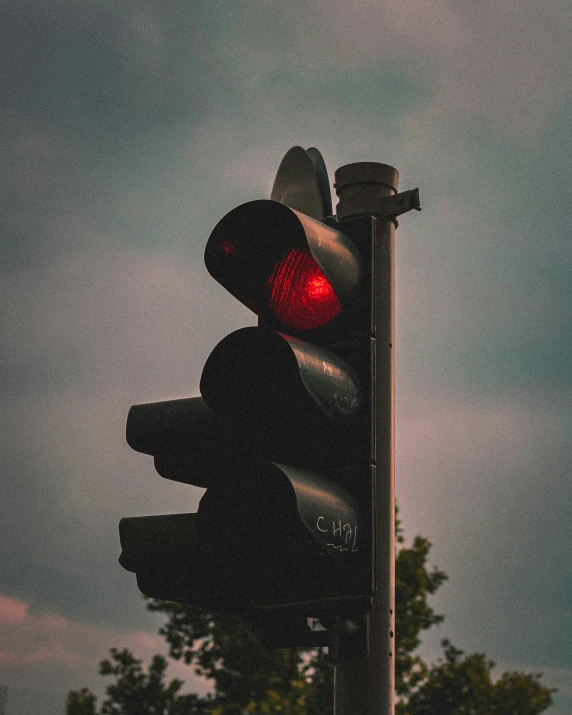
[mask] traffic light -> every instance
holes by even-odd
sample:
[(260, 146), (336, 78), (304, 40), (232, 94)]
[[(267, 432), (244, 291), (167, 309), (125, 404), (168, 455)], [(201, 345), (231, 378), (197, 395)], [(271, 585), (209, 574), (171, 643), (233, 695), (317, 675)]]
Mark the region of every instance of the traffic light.
[(205, 250), (205, 265), (212, 276), (259, 317), (258, 327), (241, 328), (225, 338), (214, 348), (204, 367), (199, 388), (205, 402), (232, 432), (247, 434), (248, 449), (258, 460), (234, 470), (232, 490), (222, 481), (207, 490), (198, 511), (202, 532), (227, 564), (238, 564), (249, 573), (256, 607), (300, 606), (310, 617), (335, 612), (340, 608), (367, 611), (372, 588), (371, 555), (371, 419), (370, 256), (371, 218), (353, 220), (340, 227), (335, 220), (318, 221), (273, 200), (257, 200), (238, 207), (225, 216), (213, 230)]
[(374, 592), (375, 376), (373, 269), (375, 218), (370, 215), (350, 216), (339, 221), (331, 213), (325, 168), (318, 151), (294, 148), (286, 155), (277, 176), (271, 200), (254, 200), (231, 210), (214, 228), (205, 247), (205, 264), (212, 277), (258, 316), (258, 326), (242, 328), (225, 337), (208, 356), (200, 381), (201, 397), (131, 407), (127, 425), (127, 441), (136, 450), (154, 456), (157, 472), (166, 478), (207, 488), (196, 513), (123, 519), (120, 523), (121, 565), (136, 573), (139, 588), (148, 596), (239, 615), (261, 632), (269, 645), (307, 645), (325, 642), (319, 633), (308, 634), (306, 618), (318, 618), (326, 625), (348, 618), (358, 619), (370, 609)]

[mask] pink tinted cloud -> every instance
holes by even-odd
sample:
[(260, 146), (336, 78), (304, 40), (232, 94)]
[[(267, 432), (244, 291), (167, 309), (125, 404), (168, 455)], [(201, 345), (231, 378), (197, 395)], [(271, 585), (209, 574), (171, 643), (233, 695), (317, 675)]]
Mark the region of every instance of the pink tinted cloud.
[(0, 625), (7, 624), (13, 625), (18, 624), (22, 624), (26, 619), (28, 608), (27, 604), (19, 600), (6, 597), (0, 595)]
[[(127, 648), (147, 664), (155, 653), (166, 653), (165, 641), (157, 634), (146, 631), (120, 631), (87, 623), (70, 620), (58, 614), (48, 612), (34, 613), (24, 601), (0, 595), (0, 677), (0, 681), (9, 680), (17, 686), (20, 682), (26, 686), (44, 688), (47, 681), (59, 678), (71, 688), (86, 685), (97, 690), (104, 684), (97, 675), (99, 661), (107, 657), (110, 647)], [(169, 667), (169, 677), (178, 677), (187, 682), (188, 688), (205, 692), (208, 688), (207, 680), (195, 678), (190, 667), (174, 661)]]
[[(64, 634), (70, 627), (70, 623), (63, 617), (47, 613), (38, 615), (29, 613), (29, 605), (20, 600), (0, 595), (0, 632), (4, 644), (13, 644), (10, 648), (0, 650), (0, 664), (7, 665), (17, 665), (48, 662), (61, 663), (74, 663), (78, 661), (78, 655), (64, 647), (61, 641), (53, 639), (54, 633), (59, 631)], [(34, 647), (35, 641), (49, 638), (47, 645), (40, 647)]]
[(62, 644), (58, 642), (53, 642), (50, 646), (38, 649), (28, 653), (4, 651), (0, 651), (0, 664), (5, 665), (28, 665), (36, 663), (71, 664), (79, 663), (77, 655), (65, 649)]
[(77, 663), (85, 660), (85, 655), (81, 647), (83, 636), (99, 629), (72, 622), (59, 615), (48, 613), (38, 613), (30, 612), (28, 603), (0, 595), (0, 636), (5, 647), (0, 651), (0, 665), (28, 665), (36, 663)]

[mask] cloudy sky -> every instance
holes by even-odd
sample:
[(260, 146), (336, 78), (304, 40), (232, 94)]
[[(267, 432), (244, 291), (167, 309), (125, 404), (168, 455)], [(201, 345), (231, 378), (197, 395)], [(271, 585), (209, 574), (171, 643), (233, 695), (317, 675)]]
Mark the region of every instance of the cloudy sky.
[(435, 660), (442, 636), (468, 651), (484, 651), (503, 668), (545, 672), (544, 683), (561, 688), (553, 715), (572, 712), (572, 475), (571, 116), (572, 14), (569, 2), (414, 0), (314, 0), (218, 2), (206, 0), (3, 0), (0, 4), (0, 64), (2, 72), (0, 299), (1, 303), (2, 475), (0, 534), (0, 682), (9, 686), (8, 715), (62, 715), (67, 690), (85, 685), (103, 691), (96, 665), (111, 646), (127, 646), (144, 659), (165, 648), (156, 632), (161, 621), (147, 613), (132, 576), (119, 567), (118, 520), (123, 516), (195, 510), (202, 491), (161, 480), (149, 459), (130, 450), (123, 439), (127, 410), (134, 403), (197, 395), (202, 364), (215, 344), (227, 333), (255, 319), (208, 276), (201, 256), (216, 221), (240, 202), (268, 197), (279, 162), (291, 145), (318, 146), (330, 171), (354, 161), (381, 161), (399, 168), (401, 189), (420, 187), (423, 212), (403, 216), (397, 236), (397, 494), (407, 535), (421, 533), (433, 542), (432, 561), (451, 575), (433, 602), (447, 620), (423, 645), (423, 654)]

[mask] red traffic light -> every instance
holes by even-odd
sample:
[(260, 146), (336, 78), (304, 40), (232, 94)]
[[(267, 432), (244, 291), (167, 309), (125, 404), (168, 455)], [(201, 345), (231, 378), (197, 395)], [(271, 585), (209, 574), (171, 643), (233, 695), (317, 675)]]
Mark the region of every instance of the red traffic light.
[(297, 329), (314, 329), (327, 323), (339, 314), (342, 307), (331, 284), (310, 252), (293, 247), (281, 260), (276, 263), (267, 284), (270, 295), (270, 307), (273, 312), (284, 325)]
[(349, 237), (332, 227), (298, 212), (278, 202), (266, 200), (257, 200), (239, 206), (224, 217), (212, 232), (205, 250), (205, 264), (211, 275), (239, 300), (261, 317), (296, 330), (311, 330), (327, 324), (339, 314), (360, 283), (361, 261), (358, 251)]

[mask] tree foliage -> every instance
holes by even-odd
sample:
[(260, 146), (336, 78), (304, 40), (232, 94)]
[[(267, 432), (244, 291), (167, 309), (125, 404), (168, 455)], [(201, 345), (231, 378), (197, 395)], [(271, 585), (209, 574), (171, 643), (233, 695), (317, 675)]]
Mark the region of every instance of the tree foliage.
[[(166, 621), (159, 631), (165, 637), (171, 658), (182, 659), (198, 675), (211, 679), (212, 693), (205, 696), (178, 694), (183, 684), (178, 678), (165, 683), (166, 659), (155, 655), (146, 674), (141, 663), (128, 650), (111, 649), (111, 659), (100, 662), (100, 675), (116, 678), (106, 689), (107, 697), (96, 712), (96, 697), (86, 689), (69, 692), (66, 715), (272, 715), (331, 715), (333, 672), (323, 651), (294, 649), (270, 650), (263, 648), (238, 620), (230, 616), (212, 614), (179, 604), (148, 600), (148, 610), (165, 614)], [(448, 577), (444, 572), (427, 566), (431, 543), (423, 537), (417, 536), (410, 547), (406, 547), (400, 525), (397, 521), (396, 597), (396, 715), (538, 715), (552, 703), (551, 690), (539, 682), (540, 674), (505, 673), (494, 683), (491, 673), (494, 663), (481, 654), (465, 655), (447, 641), (443, 641), (444, 657), (429, 667), (416, 652), (422, 632), (441, 622), (444, 616), (435, 613), (427, 600)]]
[(66, 711), (67, 715), (96, 715), (96, 696), (86, 688), (83, 688), (78, 691), (72, 691), (68, 694)]
[(400, 523), (397, 518), (396, 523), (396, 540), (401, 547), (397, 553), (395, 571), (396, 587), (395, 591), (396, 619), (396, 653), (395, 674), (396, 692), (397, 696), (407, 696), (411, 691), (427, 674), (427, 666), (415, 652), (421, 641), (420, 636), (421, 632), (443, 621), (444, 616), (435, 613), (428, 603), (428, 596), (433, 595), (447, 578), (446, 574), (436, 568), (428, 571), (427, 562), (431, 544), (428, 540), (420, 536), (415, 537), (411, 548), (404, 547), (404, 538)]
[(142, 661), (135, 658), (128, 649), (111, 648), (111, 658), (101, 661), (99, 671), (102, 676), (115, 676), (115, 681), (106, 688), (107, 697), (103, 702), (99, 714), (95, 708), (97, 699), (86, 687), (78, 691), (71, 691), (68, 696), (66, 714), (71, 715), (190, 715), (204, 711), (196, 708), (199, 698), (195, 695), (177, 695), (185, 681), (173, 678), (169, 683), (165, 683), (165, 674), (167, 667), (167, 660), (162, 655), (155, 655), (146, 674), (142, 667)]
[(538, 681), (542, 674), (527, 674), (519, 672), (505, 672), (495, 683), (492, 678), (491, 671), (495, 664), (482, 653), (477, 653), (462, 657), (464, 652), (456, 648), (447, 640), (443, 640), (444, 656), (429, 672), (421, 687), (411, 695), (407, 704), (401, 703), (398, 709), (398, 715), (434, 715), (438, 713), (445, 715), (537, 715), (547, 709), (552, 702), (551, 693), (555, 691), (544, 686)]

